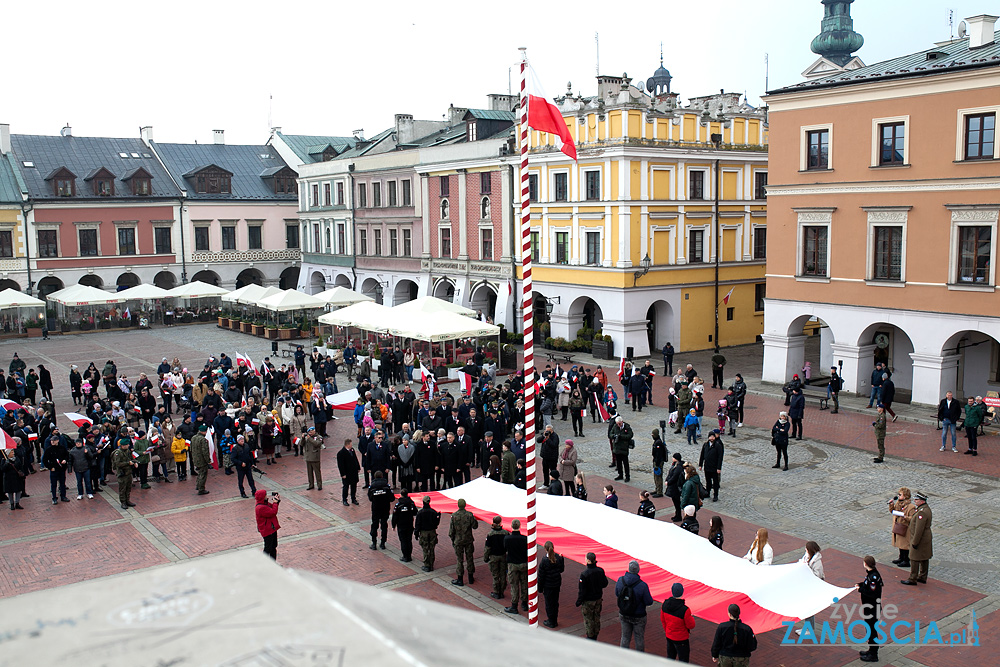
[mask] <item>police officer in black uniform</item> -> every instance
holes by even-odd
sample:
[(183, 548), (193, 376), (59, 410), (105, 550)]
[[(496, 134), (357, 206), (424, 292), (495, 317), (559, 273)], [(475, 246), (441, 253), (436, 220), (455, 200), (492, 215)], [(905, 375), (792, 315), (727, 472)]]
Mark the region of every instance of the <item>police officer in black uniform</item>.
[(368, 497), (371, 504), (372, 521), (370, 531), (372, 542), (369, 549), (375, 550), (379, 527), (381, 527), (381, 540), (380, 545), (382, 549), (386, 549), (386, 542), (390, 512), (395, 495), (389, 485), (382, 470), (377, 470), (368, 492)]
[(862, 604), (862, 618), (869, 627), (870, 632), (869, 639), (869, 647), (867, 651), (860, 651), (859, 655), (862, 662), (877, 662), (879, 645), (876, 639), (876, 625), (880, 616), (883, 581), (876, 567), (876, 562), (873, 556), (866, 555), (863, 560), (866, 576), (863, 581), (855, 585), (855, 590), (859, 591)]
[(409, 496), (407, 489), (403, 489), (393, 509), (391, 520), (391, 525), (397, 532), (402, 553), (401, 562), (412, 562), (412, 540), (414, 529), (414, 521), (417, 511), (415, 504)]

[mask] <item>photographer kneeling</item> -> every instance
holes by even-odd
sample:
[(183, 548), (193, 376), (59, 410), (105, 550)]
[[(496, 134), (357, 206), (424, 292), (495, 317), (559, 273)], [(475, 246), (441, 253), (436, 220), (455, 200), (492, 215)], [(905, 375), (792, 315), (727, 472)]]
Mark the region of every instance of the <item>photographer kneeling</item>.
[(277, 513), (280, 502), (280, 495), (274, 491), (269, 497), (265, 489), (258, 489), (255, 494), (256, 502), (255, 511), (258, 531), (263, 538), (264, 544), (263, 552), (276, 561), (276, 555), (278, 538), (277, 533), (280, 527), (277, 517)]

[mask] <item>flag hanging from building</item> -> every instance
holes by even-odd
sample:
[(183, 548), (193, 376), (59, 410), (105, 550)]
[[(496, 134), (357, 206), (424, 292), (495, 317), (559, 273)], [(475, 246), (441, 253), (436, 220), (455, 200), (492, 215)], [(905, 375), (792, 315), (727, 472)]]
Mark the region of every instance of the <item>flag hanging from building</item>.
[(530, 65), (528, 65), (526, 75), (527, 100), (528, 104), (527, 123), (529, 127), (538, 131), (556, 135), (556, 147), (573, 160), (577, 160), (577, 153), (571, 134), (559, 108), (549, 100)]
[(723, 304), (728, 305), (729, 300), (732, 294), (733, 294), (734, 288), (732, 288), (726, 295), (723, 299)]

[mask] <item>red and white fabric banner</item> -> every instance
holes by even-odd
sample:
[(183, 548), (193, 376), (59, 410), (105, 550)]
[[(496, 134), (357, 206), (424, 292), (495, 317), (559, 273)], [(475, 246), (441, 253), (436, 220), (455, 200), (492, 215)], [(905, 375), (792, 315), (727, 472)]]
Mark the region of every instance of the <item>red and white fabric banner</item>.
[(16, 411), (22, 408), (23, 406), (15, 401), (7, 399), (2, 399), (0, 402), (0, 407), (5, 411)]
[(78, 413), (72, 412), (68, 412), (63, 414), (68, 418), (78, 427), (82, 427), (85, 425), (91, 425), (93, 424), (92, 420), (84, 415)]
[(5, 431), (0, 428), (0, 449), (8, 450), (12, 450), (17, 448), (17, 444), (14, 440), (12, 436)]
[[(583, 563), (587, 552), (593, 552), (611, 579), (615, 580), (627, 571), (628, 561), (635, 560), (640, 563), (640, 575), (656, 601), (669, 598), (671, 585), (677, 581), (684, 585), (686, 603), (695, 615), (714, 623), (722, 623), (728, 619), (727, 606), (733, 602), (741, 606), (741, 619), (760, 633), (781, 627), (782, 622), (807, 618), (830, 606), (835, 598), (842, 599), (854, 589), (836, 587), (815, 577), (807, 564), (802, 563), (768, 566), (753, 565), (739, 557), (717, 549), (706, 540), (668, 522), (656, 521), (597, 503), (587, 502), (568, 496), (550, 496), (539, 494), (537, 498), (537, 542), (552, 540), (557, 550), (567, 558)], [(524, 518), (523, 492), (515, 487), (481, 478), (449, 490), (430, 493), (433, 508), (445, 512), (455, 512), (458, 498), (465, 498), (468, 510), (488, 523), (496, 515), (503, 516), (506, 527), (513, 518)]]
[(213, 469), (218, 470), (219, 466), (219, 460), (218, 453), (215, 441), (215, 431), (214, 427), (210, 427), (207, 432), (206, 437), (208, 442), (211, 464)]
[(354, 388), (336, 394), (332, 394), (325, 397), (328, 404), (335, 410), (349, 410), (353, 411), (357, 404), (359, 397), (358, 389)]
[(459, 372), (459, 380), (461, 385), (461, 389), (463, 393), (470, 396), (472, 395), (473, 379), (471, 375), (467, 373), (463, 372)]
[(527, 117), (527, 123), (529, 127), (535, 130), (556, 135), (556, 147), (573, 160), (577, 160), (577, 154), (574, 142), (561, 112), (545, 93), (532, 68), (528, 64), (526, 73)]

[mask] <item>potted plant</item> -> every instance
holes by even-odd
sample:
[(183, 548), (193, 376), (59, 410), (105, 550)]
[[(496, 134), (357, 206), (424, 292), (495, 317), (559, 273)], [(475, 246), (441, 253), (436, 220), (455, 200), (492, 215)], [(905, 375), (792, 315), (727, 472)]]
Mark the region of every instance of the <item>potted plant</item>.
[(257, 320), (249, 323), (249, 328), (247, 332), (252, 334), (256, 336), (263, 336), (265, 333), (265, 327), (262, 321)]
[(610, 336), (603, 336), (599, 334), (594, 337), (592, 344), (592, 352), (593, 356), (599, 359), (609, 360), (613, 359), (614, 351), (613, 341)]
[(203, 311), (198, 314), (197, 319), (201, 322), (209, 321), (211, 314), (207, 311)]
[(194, 321), (194, 314), (190, 311), (185, 311), (182, 317), (181, 321), (184, 323), (190, 323)]
[(26, 323), (25, 327), (27, 334), (29, 338), (41, 337), (42, 333), (42, 324), (40, 320), (31, 320)]
[(117, 323), (119, 328), (127, 328), (131, 326), (131, 318), (120, 317)]
[(265, 338), (272, 340), (279, 338), (279, 329), (269, 323), (264, 327)]
[(110, 329), (111, 327), (111, 321), (108, 319), (101, 319), (99, 325), (100, 329)]
[(297, 329), (290, 325), (284, 324), (279, 327), (278, 331), (278, 335), (279, 339), (284, 340), (288, 340), (292, 338), (298, 336), (292, 334), (297, 334)]
[(218, 326), (222, 328), (229, 328), (229, 317), (228, 313), (224, 312), (220, 312), (218, 316)]
[(68, 320), (64, 319), (59, 321), (59, 330), (62, 332), (70, 332), (72, 327), (72, 323)]

